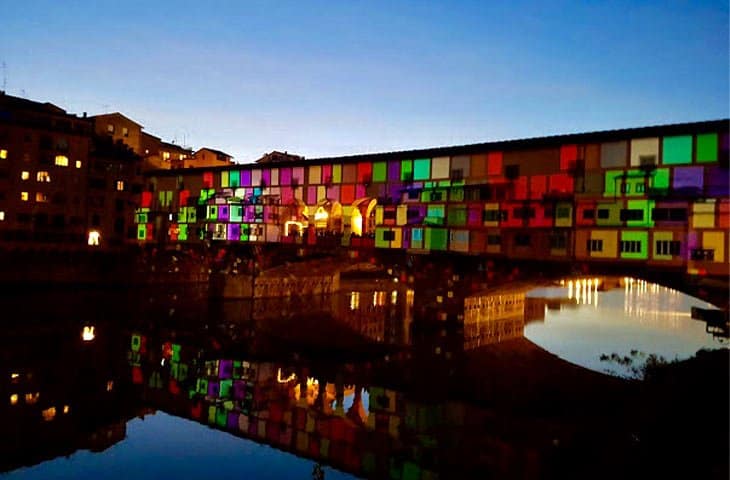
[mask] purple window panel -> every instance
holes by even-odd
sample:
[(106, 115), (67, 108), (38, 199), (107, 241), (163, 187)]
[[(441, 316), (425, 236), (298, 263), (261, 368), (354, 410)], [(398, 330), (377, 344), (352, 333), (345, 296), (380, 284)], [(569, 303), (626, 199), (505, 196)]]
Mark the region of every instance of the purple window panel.
[(218, 220), (228, 220), (229, 218), (229, 211), (230, 209), (228, 205), (223, 205), (218, 207)]
[(307, 196), (306, 203), (309, 205), (315, 205), (317, 202), (317, 187), (315, 186), (310, 186), (307, 190)]
[(245, 399), (246, 389), (246, 384), (243, 380), (234, 381), (233, 388), (233, 395), (234, 399), (241, 400)]
[(338, 201), (340, 201), (340, 186), (338, 185), (335, 185), (328, 187), (326, 191), (327, 198)]
[(719, 167), (705, 167), (706, 192), (706, 196), (726, 197), (730, 195), (730, 178), (727, 170)]
[(394, 201), (399, 201), (401, 197), (401, 189), (404, 187), (400, 184), (390, 184), (388, 187), (388, 197)]
[(233, 364), (232, 360), (221, 360), (219, 367), (219, 378), (223, 379), (227, 379), (232, 377), (233, 368)]
[(721, 135), (719, 140), (720, 160), (727, 159), (730, 151), (730, 134), (726, 133)]
[(697, 248), (699, 245), (697, 232), (689, 232), (687, 236), (687, 244), (685, 253), (686, 257), (685, 257), (688, 261), (690, 258), (690, 254), (691, 250)]
[(703, 167), (674, 167), (674, 173), (673, 188), (678, 189), (697, 188), (701, 189), (703, 185)]
[(364, 185), (358, 184), (356, 187), (355, 199), (363, 198), (367, 195), (366, 193), (366, 189)]
[(268, 169), (266, 169), (262, 171), (262, 181), (265, 186), (270, 186), (271, 184), (271, 171)]
[(290, 168), (281, 168), (280, 170), (279, 179), (279, 183), (284, 186), (286, 185), (290, 185), (291, 183), (292, 173)]
[(218, 398), (220, 392), (219, 383), (215, 381), (209, 381), (208, 384), (208, 396), (214, 398)]
[(249, 205), (249, 206), (244, 207), (244, 221), (249, 223), (254, 222), (255, 218), (255, 209), (253, 205)]
[(468, 225), (472, 226), (476, 226), (481, 225), (482, 218), (481, 217), (481, 207), (475, 208), (469, 208), (468, 213)]
[(227, 416), (227, 423), (226, 428), (230, 430), (233, 430), (238, 429), (238, 413), (236, 412), (229, 412)]
[(227, 235), (227, 239), (230, 240), (238, 241), (240, 238), (240, 224), (234, 224), (229, 224), (228, 227)]
[(243, 170), (245, 171), (241, 171), (241, 175), (240, 182), (241, 186), (250, 186), (251, 184), (251, 171), (249, 170)]
[(395, 162), (388, 162), (388, 181), (400, 181), (400, 160)]

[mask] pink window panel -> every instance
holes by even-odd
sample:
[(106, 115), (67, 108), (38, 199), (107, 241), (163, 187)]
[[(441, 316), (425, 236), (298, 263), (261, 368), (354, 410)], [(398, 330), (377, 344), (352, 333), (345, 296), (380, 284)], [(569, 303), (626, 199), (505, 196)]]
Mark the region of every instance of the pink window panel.
[(575, 166), (575, 163), (578, 157), (578, 149), (577, 145), (565, 145), (561, 147), (560, 154), (560, 169), (564, 171), (569, 170)]
[(327, 198), (332, 199), (330, 200), (340, 201), (340, 186), (338, 185), (334, 185), (329, 187), (328, 187), (326, 191)]
[(303, 185), (305, 180), (304, 175), (304, 167), (297, 167), (292, 169), (292, 181), (296, 180), (297, 181), (299, 185)]
[(309, 205), (315, 205), (317, 202), (317, 187), (315, 186), (310, 186), (307, 190), (307, 196), (306, 203)]
[(323, 165), (322, 168), (322, 182), (326, 184), (331, 183), (332, 183), (332, 165), (327, 164), (329, 165)]
[(502, 172), (503, 156), (502, 152), (490, 152), (487, 156), (487, 163), (488, 161), (487, 170), (487, 175), (501, 175)]
[(364, 185), (359, 184), (357, 185), (356, 186), (356, 190), (355, 194), (357, 199), (365, 197), (367, 195), (366, 188)]
[(290, 185), (291, 183), (292, 173), (290, 168), (281, 168), (280, 171), (280, 185), (284, 186), (286, 185)]

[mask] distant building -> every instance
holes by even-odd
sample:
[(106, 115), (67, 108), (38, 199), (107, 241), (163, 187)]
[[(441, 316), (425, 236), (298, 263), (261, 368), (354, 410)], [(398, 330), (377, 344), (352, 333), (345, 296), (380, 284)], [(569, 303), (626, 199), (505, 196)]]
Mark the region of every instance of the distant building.
[(257, 163), (276, 163), (293, 162), (300, 161), (304, 160), (304, 157), (299, 155), (289, 154), (286, 152), (273, 151), (265, 154), (255, 162)]
[(206, 147), (203, 147), (196, 151), (190, 159), (183, 160), (183, 168), (210, 167), (231, 165), (233, 162), (233, 156), (221, 151)]

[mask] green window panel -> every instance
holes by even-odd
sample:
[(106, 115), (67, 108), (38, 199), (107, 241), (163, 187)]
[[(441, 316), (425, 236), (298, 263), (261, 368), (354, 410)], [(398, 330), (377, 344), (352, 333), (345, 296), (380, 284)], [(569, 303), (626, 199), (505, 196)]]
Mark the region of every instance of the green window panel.
[(653, 226), (655, 224), (652, 220), (651, 213), (654, 207), (655, 202), (652, 200), (629, 200), (627, 203), (627, 209), (632, 210), (643, 210), (643, 220), (627, 220), (625, 225), (632, 227), (644, 226), (649, 227)]
[(187, 241), (188, 239), (188, 225), (186, 224), (181, 224), (183, 225), (179, 225), (179, 229), (178, 238), (179, 241)]
[(461, 206), (452, 206), (448, 208), (447, 224), (451, 226), (462, 226), (466, 225), (467, 217), (467, 211), (465, 207)]
[(418, 159), (414, 161), (414, 172), (413, 176), (414, 180), (426, 180), (430, 179), (431, 169), (431, 159)]
[(621, 258), (644, 260), (648, 258), (648, 232), (644, 231), (623, 231), (621, 234), (621, 242), (619, 250)]
[(624, 191), (627, 196), (640, 196), (644, 194), (645, 187), (646, 183), (646, 177), (644, 173), (640, 170), (629, 170), (626, 175)]
[(197, 211), (196, 207), (184, 207), (185, 210), (187, 210), (187, 219), (188, 223), (195, 223), (197, 220)]
[(387, 166), (386, 162), (377, 162), (373, 164), (372, 178), (373, 182), (385, 182), (387, 177)]
[(450, 187), (452, 184), (451, 180), (440, 180), (442, 181), (438, 181), (437, 183), (439, 187)]
[(147, 235), (146, 225), (142, 224), (139, 224), (137, 228), (137, 238), (140, 240), (145, 240)]
[(234, 205), (230, 206), (230, 222), (235, 223), (239, 223), (242, 221), (243, 207), (239, 205)]
[(218, 215), (218, 209), (217, 205), (210, 205), (208, 206), (207, 207), (207, 214), (206, 216), (207, 220), (216, 220)]
[(460, 188), (455, 188), (450, 191), (449, 196), (450, 201), (455, 202), (460, 202), (464, 201), (464, 189)]
[(148, 223), (148, 213), (146, 212), (139, 212), (135, 214), (135, 221), (136, 223), (141, 224)]
[(713, 133), (711, 134), (705, 134), (697, 135), (696, 160), (699, 163), (703, 163), (716, 162), (718, 159), (718, 135)]
[(339, 164), (337, 164), (332, 166), (332, 183), (337, 184), (341, 183), (342, 179), (342, 166)]
[(413, 170), (413, 160), (403, 160), (401, 163), (401, 181), (409, 181), (414, 179)]
[(425, 228), (425, 248), (432, 250), (446, 250), (448, 242), (448, 230), (444, 228)]
[(425, 220), (424, 218), (424, 223), (434, 225), (443, 225), (444, 221), (445, 213), (445, 209), (444, 205), (429, 205), (427, 210), (427, 214)]
[(604, 196), (614, 196), (620, 193), (620, 186), (622, 182), (622, 178), (621, 178), (624, 174), (624, 170), (611, 170), (605, 172), (604, 183)]
[(238, 171), (233, 171), (229, 172), (229, 186), (233, 188), (239, 187), (240, 185), (240, 172)]
[(384, 228), (376, 228), (375, 237), (375, 248), (390, 248), (390, 241), (385, 239), (386, 235), (385, 234), (390, 231), (390, 229)]
[(250, 226), (247, 224), (243, 224), (241, 225), (240, 236), (240, 241), (249, 241), (250, 230)]
[(212, 198), (215, 194), (215, 189), (201, 189), (198, 204), (203, 205), (207, 203), (208, 199)]
[(158, 196), (159, 202), (162, 207), (169, 207), (172, 201), (173, 192), (171, 191), (160, 191), (159, 193), (158, 191)]
[(180, 223), (187, 223), (187, 210), (184, 208), (177, 213), (177, 222)]
[(655, 171), (651, 178), (650, 183), (651, 187), (654, 189), (660, 190), (664, 189), (665, 190), (669, 188), (670, 182), (670, 174), (669, 169), (665, 168), (660, 168)]
[(692, 157), (692, 136), (677, 136), (675, 137), (664, 137), (663, 142), (663, 164), (668, 165), (687, 164), (691, 163)]

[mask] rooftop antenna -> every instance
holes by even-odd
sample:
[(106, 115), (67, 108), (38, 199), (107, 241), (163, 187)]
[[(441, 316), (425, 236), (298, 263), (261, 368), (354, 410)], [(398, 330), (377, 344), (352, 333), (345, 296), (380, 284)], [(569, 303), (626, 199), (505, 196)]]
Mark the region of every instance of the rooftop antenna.
[(2, 71), (3, 71), (2, 88), (1, 90), (4, 92), (7, 91), (7, 65), (5, 61), (3, 61), (1, 65)]

